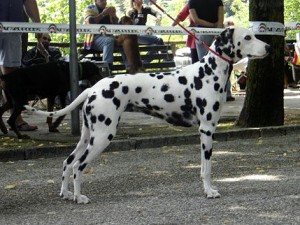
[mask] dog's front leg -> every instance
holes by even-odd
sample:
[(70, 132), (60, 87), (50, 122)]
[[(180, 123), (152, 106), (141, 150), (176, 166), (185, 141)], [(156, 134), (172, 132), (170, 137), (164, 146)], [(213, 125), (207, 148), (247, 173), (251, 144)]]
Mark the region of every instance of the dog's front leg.
[(211, 159), (213, 147), (212, 145), (213, 141), (213, 134), (215, 133), (209, 130), (205, 130), (200, 128), (201, 149), (201, 176), (203, 181), (204, 189), (204, 193), (206, 194), (207, 198), (216, 198), (220, 197), (220, 195), (217, 190), (213, 189), (212, 185), (211, 184)]

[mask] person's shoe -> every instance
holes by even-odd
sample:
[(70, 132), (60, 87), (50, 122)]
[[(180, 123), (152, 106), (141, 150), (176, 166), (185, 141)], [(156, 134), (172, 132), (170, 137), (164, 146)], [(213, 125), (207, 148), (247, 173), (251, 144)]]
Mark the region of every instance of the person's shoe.
[(231, 96), (228, 96), (226, 99), (226, 101), (235, 101), (235, 98)]
[(29, 124), (25, 122), (23, 123), (22, 123), (18, 125), (17, 124), (17, 128), (21, 131), (33, 131), (38, 129), (38, 127), (34, 125), (29, 125)]

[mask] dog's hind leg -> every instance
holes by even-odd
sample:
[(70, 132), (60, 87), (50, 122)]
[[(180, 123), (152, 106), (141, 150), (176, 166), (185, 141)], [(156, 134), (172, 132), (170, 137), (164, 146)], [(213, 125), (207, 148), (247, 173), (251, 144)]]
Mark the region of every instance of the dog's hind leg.
[(73, 200), (74, 197), (72, 192), (70, 192), (68, 187), (69, 183), (69, 179), (72, 172), (72, 169), (74, 164), (82, 155), (85, 149), (87, 148), (90, 137), (90, 133), (88, 128), (84, 125), (82, 127), (82, 131), (80, 140), (77, 145), (74, 151), (70, 154), (68, 158), (64, 160), (63, 165), (62, 183), (60, 195), (63, 199), (72, 200)]
[[(102, 125), (102, 128), (96, 128), (94, 129), (98, 131), (98, 133), (91, 134), (91, 138), (90, 139), (89, 144), (86, 150), (79, 160), (75, 162), (73, 166), (74, 184), (74, 200), (78, 203), (83, 203), (85, 204), (90, 202), (89, 198), (88, 198), (84, 195), (81, 194), (81, 178), (83, 171), (90, 162), (94, 159), (108, 146), (115, 135), (116, 133), (116, 127), (112, 129), (107, 130), (106, 131)], [(100, 130), (104, 132), (99, 134)]]
[(205, 195), (206, 194), (207, 198), (216, 198), (220, 197), (220, 195), (217, 190), (214, 190), (211, 184), (211, 159), (213, 148), (213, 136), (215, 132), (215, 128), (211, 126), (206, 126), (201, 122), (200, 128), (199, 128), (201, 143), (201, 176), (203, 180), (204, 190)]

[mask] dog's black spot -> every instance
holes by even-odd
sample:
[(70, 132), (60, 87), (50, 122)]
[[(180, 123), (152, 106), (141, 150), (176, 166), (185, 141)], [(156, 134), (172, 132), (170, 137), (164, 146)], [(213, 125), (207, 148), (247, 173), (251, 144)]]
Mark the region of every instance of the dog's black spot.
[(85, 109), (86, 114), (89, 115), (91, 111), (92, 107), (91, 105), (87, 105)]
[(223, 88), (220, 88), (219, 92), (222, 94), (223, 92)]
[(85, 128), (86, 126), (88, 128), (89, 127), (88, 124), (88, 120), (86, 115), (85, 112), (83, 116)]
[(212, 115), (209, 111), (209, 113), (207, 113), (206, 117), (209, 122), (212, 118)]
[(166, 117), (166, 121), (171, 124), (178, 126), (191, 127), (191, 124), (187, 122), (183, 119), (182, 115), (176, 112), (173, 112), (170, 117), (169, 115), (167, 119)]
[(202, 144), (202, 150), (205, 150), (206, 148), (205, 144)]
[(150, 73), (149, 76), (154, 77), (157, 75), (153, 73)]
[(80, 163), (84, 162), (86, 158), (89, 153), (89, 150), (87, 149), (84, 154), (83, 154), (79, 160)]
[(199, 73), (200, 79), (202, 79), (206, 76), (205, 75), (203, 67), (200, 67), (199, 69)]
[(241, 44), (241, 42), (238, 42), (237, 45), (240, 46)]
[(116, 110), (117, 109), (120, 107), (120, 103), (121, 104), (119, 99), (115, 97), (114, 99), (113, 97), (113, 102), (116, 106)]
[(76, 174), (74, 174), (73, 177), (74, 181), (76, 178)]
[(135, 92), (137, 93), (141, 93), (142, 92), (142, 88), (140, 87), (136, 87)]
[(71, 164), (73, 161), (75, 157), (74, 155), (70, 155), (67, 160), (67, 164)]
[(211, 136), (211, 131), (207, 131), (206, 134), (207, 136)]
[(164, 84), (163, 86), (162, 84), (161, 91), (163, 92), (167, 92), (169, 88), (170, 87), (166, 84)]
[(66, 166), (64, 166), (63, 171), (67, 170), (66, 169)]
[(159, 79), (159, 80), (164, 78), (164, 76), (163, 75), (159, 75), (158, 74), (157, 79)]
[(204, 152), (205, 158), (206, 160), (210, 160), (210, 159), (212, 155), (212, 149), (207, 151), (206, 149)]
[(112, 120), (109, 118), (108, 117), (105, 121), (105, 125), (108, 126), (111, 124)]
[[(80, 165), (78, 169), (81, 171), (83, 171), (87, 165), (85, 162), (84, 164)], [(76, 174), (75, 173), (75, 175), (76, 175)], [(75, 179), (75, 178), (74, 177), (74, 179)]]
[(101, 123), (102, 122), (105, 120), (105, 116), (102, 114), (101, 113), (98, 117), (98, 119)]
[(168, 102), (174, 102), (175, 99), (173, 95), (171, 94), (166, 94), (164, 97), (165, 101)]
[(163, 109), (158, 106), (155, 105), (151, 107), (153, 108), (153, 109), (157, 111), (162, 110), (160, 109)]
[(207, 64), (204, 65), (205, 71), (205, 72), (207, 75), (211, 75), (212, 74), (212, 70), (211, 67)]
[(194, 77), (194, 79), (195, 89), (198, 90), (202, 89), (203, 85), (202, 81), (200, 77)]
[(189, 89), (185, 89), (184, 94), (185, 98), (190, 98), (191, 94), (190, 90)]
[(128, 86), (124, 86), (123, 88), (122, 86), (122, 90), (123, 94), (127, 94), (129, 90)]
[(213, 106), (213, 110), (215, 111), (218, 111), (220, 106), (220, 104), (217, 100)]
[(186, 85), (187, 84), (187, 80), (186, 77), (182, 76), (181, 75), (178, 79), (179, 83), (183, 85)]
[(90, 118), (90, 119), (93, 124), (97, 122), (97, 117), (94, 115), (93, 114)]
[(214, 90), (217, 91), (219, 90), (220, 86), (220, 84), (219, 83), (215, 83), (214, 86)]
[(90, 98), (89, 96), (88, 103), (89, 104), (95, 100), (96, 99), (96, 95), (92, 95)]
[(218, 81), (219, 79), (219, 77), (215, 76), (214, 75), (214, 79), (213, 77), (214, 81)]
[(110, 85), (110, 90), (113, 90), (118, 88), (119, 86), (119, 82), (115, 81), (113, 81)]
[(94, 143), (94, 137), (91, 137), (90, 140), (90, 145), (93, 145)]
[(239, 48), (236, 52), (237, 54), (238, 59), (239, 58), (243, 58), (242, 53), (241, 55), (241, 50)]
[(141, 100), (145, 105), (149, 104), (149, 99), (144, 98)]
[(207, 103), (206, 99), (202, 99), (198, 97), (197, 99), (196, 97), (196, 104), (200, 110), (200, 114), (203, 115), (205, 111), (205, 106), (206, 108)]
[(108, 140), (111, 141), (113, 139), (113, 135), (111, 134), (108, 136)]
[(114, 91), (110, 90), (103, 90), (102, 92), (102, 96), (105, 98), (113, 98), (114, 96)]
[(217, 64), (216, 64), (214, 56), (212, 59), (211, 56), (208, 60), (209, 64), (210, 64), (212, 69), (215, 70), (217, 68)]
[[(62, 176), (62, 180), (63, 182), (65, 178), (63, 177), (65, 176)], [(63, 196), (62, 195), (62, 197), (63, 197)]]

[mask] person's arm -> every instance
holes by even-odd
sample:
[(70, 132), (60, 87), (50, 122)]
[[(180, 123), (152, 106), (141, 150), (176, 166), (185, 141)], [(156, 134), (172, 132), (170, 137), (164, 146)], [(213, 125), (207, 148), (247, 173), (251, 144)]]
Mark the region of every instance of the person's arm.
[(40, 16), (36, 0), (25, 0), (24, 3), (24, 8), (26, 13), (30, 19), (34, 22), (40, 22)]
[(118, 19), (116, 15), (116, 11), (114, 7), (106, 7), (102, 12), (95, 16), (90, 16), (86, 17), (85, 22), (88, 24), (100, 24), (102, 19), (106, 16), (111, 16), (112, 19), (116, 24)]
[(154, 15), (152, 16), (156, 17), (155, 21), (157, 22), (161, 21), (162, 17), (162, 16), (159, 12), (155, 10), (150, 7), (149, 8), (149, 14)]
[[(217, 24), (219, 23), (212, 23), (205, 20), (199, 18), (195, 9), (191, 8), (193, 9), (189, 9), (189, 12), (192, 19), (197, 25), (205, 27), (213, 27), (211, 28), (217, 27)], [(222, 25), (223, 27), (223, 22)], [(224, 19), (224, 16), (223, 17)]]
[(224, 21), (224, 6), (219, 6), (218, 11), (218, 17), (217, 26), (215, 27), (219, 28), (223, 28), (224, 26), (223, 27)]
[(175, 20), (172, 24), (172, 26), (176, 26), (181, 20), (181, 22), (183, 21), (188, 17), (189, 13), (188, 4), (186, 3), (180, 11), (177, 16)]

